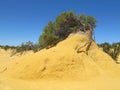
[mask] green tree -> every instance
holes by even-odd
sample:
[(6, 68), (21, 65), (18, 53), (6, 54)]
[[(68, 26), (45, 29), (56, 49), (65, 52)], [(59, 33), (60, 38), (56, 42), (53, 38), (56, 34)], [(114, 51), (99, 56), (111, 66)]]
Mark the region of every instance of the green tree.
[[(84, 14), (80, 15), (77, 15), (72, 11), (68, 12), (64, 12), (62, 13), (58, 16), (57, 16), (55, 21), (53, 22), (49, 22), (47, 26), (45, 26), (45, 27), (42, 34), (39, 39), (39, 43), (42, 48), (48, 47), (49, 46), (53, 46), (59, 42), (59, 41), (64, 40), (70, 33), (79, 32), (77, 31), (82, 31), (86, 32), (87, 31), (91, 31), (91, 34), (92, 33), (94, 28), (95, 28), (97, 22), (95, 18), (91, 16), (85, 16)], [(92, 34), (90, 36), (91, 38), (92, 36)]]
[(58, 39), (58, 36), (55, 35), (56, 31), (55, 23), (51, 22), (50, 21), (46, 27), (45, 27), (43, 32), (39, 39), (39, 43), (42, 48), (46, 47), (53, 44), (56, 44)]

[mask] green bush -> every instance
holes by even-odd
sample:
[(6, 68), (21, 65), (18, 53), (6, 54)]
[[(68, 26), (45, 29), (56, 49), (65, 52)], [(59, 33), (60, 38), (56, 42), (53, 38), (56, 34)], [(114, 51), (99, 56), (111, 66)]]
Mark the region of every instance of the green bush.
[(0, 49), (1, 48), (7, 51), (9, 49), (16, 49), (16, 47), (14, 46), (5, 45), (4, 47), (4, 45), (0, 45)]
[(25, 43), (23, 43), (19, 46), (16, 47), (16, 52), (19, 53), (19, 52), (22, 53), (26, 51), (30, 51), (31, 50), (35, 52), (39, 51), (40, 49), (40, 48), (39, 44), (33, 44), (33, 42), (29, 41)]
[(98, 45), (103, 48), (103, 52), (104, 51), (108, 54), (116, 61), (117, 61), (118, 56), (120, 53), (120, 43), (118, 43), (120, 42), (111, 44), (107, 43), (103, 43)]
[(11, 54), (11, 56), (15, 55), (17, 53), (21, 53), (21, 54), (26, 51), (30, 51), (31, 50), (35, 52), (39, 51), (41, 49), (39, 44), (34, 44), (33, 42), (29, 41), (25, 43), (20, 44), (22, 45), (17, 46), (13, 46), (5, 45), (6, 46), (0, 45), (0, 49), (1, 48), (5, 50), (12, 49), (13, 50)]
[(90, 16), (87, 16), (83, 14), (81, 15), (77, 15), (73, 12), (71, 11), (69, 12), (64, 12), (62, 13), (58, 16), (57, 16), (55, 21), (53, 22), (51, 21), (47, 24), (49, 25), (46, 25), (42, 33), (42, 34), (39, 39), (39, 43), (41, 48), (50, 47), (56, 45), (59, 41), (63, 40), (71, 33), (80, 31), (84, 31), (84, 32), (91, 29), (89, 28), (92, 27), (92, 29), (95, 28), (97, 21), (94, 17)]

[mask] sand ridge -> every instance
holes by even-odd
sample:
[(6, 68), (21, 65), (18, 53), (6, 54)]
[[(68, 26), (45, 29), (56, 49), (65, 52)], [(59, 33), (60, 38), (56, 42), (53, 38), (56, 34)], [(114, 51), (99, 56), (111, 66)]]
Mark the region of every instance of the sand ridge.
[[(92, 45), (89, 51), (89, 53), (87, 56), (85, 52), (77, 53), (77, 48), (81, 47), (86, 42), (89, 40), (85, 35), (76, 34), (72, 34), (74, 35), (71, 35), (65, 40), (59, 43), (59, 44), (52, 48), (48, 49), (44, 49), (36, 53), (26, 57), (24, 57), (9, 64), (6, 71), (2, 74), (7, 75), (8, 75), (11, 77), (13, 77), (25, 79), (29, 79), (46, 78), (56, 78), (65, 79), (69, 78), (78, 79), (84, 79), (93, 77), (101, 75), (104, 72), (110, 76), (114, 76), (114, 72), (118, 71), (117, 67), (116, 67), (115, 63), (110, 56), (109, 56), (97, 47), (97, 45), (93, 42), (92, 41)], [(86, 47), (84, 47), (80, 50), (85, 51)], [(103, 71), (102, 73), (100, 72)]]
[[(0, 74), (0, 76), (4, 78), (0, 80), (1, 82), (1, 89), (4, 90), (4, 85), (9, 85), (7, 86), (13, 89), (11, 90), (20, 90), (11, 83), (10, 85), (10, 82), (14, 82), (18, 83), (18, 87), (23, 86), (22, 82), (23, 83), (27, 86), (26, 87), (33, 85), (35, 89), (36, 90), (86, 90), (119, 90), (120, 88), (118, 84), (120, 79), (120, 69), (112, 59), (112, 58), (101, 50), (93, 40), (90, 49), (88, 50), (88, 54), (86, 54), (86, 50), (87, 46), (84, 47), (80, 49), (79, 53), (77, 52), (78, 48), (82, 47), (85, 43), (89, 41), (89, 40), (86, 35), (82, 35), (78, 33), (76, 34), (72, 34), (66, 39), (57, 44), (56, 46), (49, 49), (44, 49), (36, 53), (34, 53), (30, 55), (15, 59), (13, 62), (11, 62), (6, 66), (7, 70), (6, 70)], [(35, 90), (31, 87), (27, 89), (26, 88), (22, 90)], [(43, 83), (43, 87), (41, 86), (42, 84), (40, 83)], [(114, 82), (114, 84), (112, 83), (110, 82)], [(94, 85), (90, 84), (93, 83)], [(44, 87), (47, 86), (48, 84), (48, 87)], [(35, 82), (38, 81), (38, 83)], [(8, 79), (3, 79), (6, 78)], [(75, 82), (74, 84), (72, 83)]]

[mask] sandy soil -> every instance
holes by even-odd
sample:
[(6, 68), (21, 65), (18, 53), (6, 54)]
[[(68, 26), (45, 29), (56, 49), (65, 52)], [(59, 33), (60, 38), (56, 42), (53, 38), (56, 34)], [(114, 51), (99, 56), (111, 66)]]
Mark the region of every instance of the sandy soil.
[(56, 46), (49, 49), (44, 49), (36, 53), (33, 53), (21, 56), (17, 56), (13, 59), (12, 60), (9, 56), (9, 52), (7, 52), (8, 54), (6, 54), (1, 51), (0, 52), (1, 53), (0, 60), (0, 90), (120, 90), (120, 85), (119, 87), (120, 79), (120, 68), (114, 61), (110, 56), (105, 53), (100, 49), (98, 47), (95, 42), (92, 42), (91, 46), (88, 51), (87, 53), (87, 51), (89, 44), (85, 44), (90, 40), (84, 35), (76, 34), (72, 34), (74, 35), (71, 35), (65, 40), (57, 44)]
[(118, 57), (118, 62), (120, 62), (120, 53)]
[(2, 79), (0, 83), (0, 90), (120, 90), (120, 84), (119, 86), (120, 81), (117, 79), (109, 79), (101, 78), (97, 79), (96, 77), (96, 79), (85, 81), (68, 81), (64, 80), (66, 81), (54, 80), (40, 80), (34, 81), (36, 80), (32, 81), (34, 80), (30, 81), (26, 80), (10, 79)]

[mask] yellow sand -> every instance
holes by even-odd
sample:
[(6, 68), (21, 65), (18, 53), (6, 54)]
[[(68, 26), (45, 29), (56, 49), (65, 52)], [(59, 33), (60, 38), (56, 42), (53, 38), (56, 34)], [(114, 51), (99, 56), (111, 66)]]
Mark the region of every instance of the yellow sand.
[[(49, 49), (44, 49), (36, 53), (26, 56), (22, 56), (21, 58), (13, 60), (13, 61), (8, 63), (5, 68), (5, 69), (0, 70), (3, 72), (0, 74), (1, 77), (0, 82), (0, 90), (120, 90), (120, 86), (119, 85), (120, 81), (119, 76), (120, 78), (120, 69), (112, 59), (112, 58), (105, 53), (100, 49), (98, 47), (93, 41), (92, 44), (88, 52), (88, 54), (86, 54), (86, 50), (87, 46), (83, 47), (88, 40), (90, 40), (85, 36), (87, 35), (82, 35), (78, 33), (77, 34), (73, 34), (71, 35), (65, 40), (59, 43), (54, 47)], [(82, 47), (79, 52), (78, 54), (77, 49)]]
[(9, 63), (14, 61), (15, 60), (24, 56), (27, 56), (33, 53), (32, 51), (26, 52), (25, 52), (22, 54), (19, 53), (12, 55), (15, 50), (13, 49), (14, 50), (9, 49), (5, 51), (5, 50), (0, 48), (0, 72), (1, 72), (7, 67), (7, 63), (8, 65)]
[(120, 53), (118, 57), (118, 62), (120, 62)]

